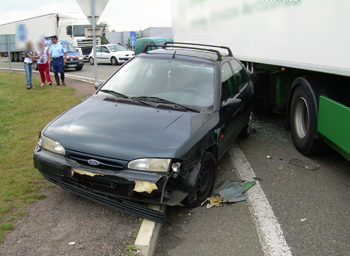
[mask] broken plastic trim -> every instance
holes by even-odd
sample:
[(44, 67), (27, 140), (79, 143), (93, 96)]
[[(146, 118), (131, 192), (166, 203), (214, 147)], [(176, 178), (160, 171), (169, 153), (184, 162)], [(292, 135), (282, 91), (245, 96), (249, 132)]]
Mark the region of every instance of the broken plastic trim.
[(70, 182), (71, 183), (64, 182), (52, 175), (42, 172), (40, 173), (49, 181), (55, 183), (61, 187), (76, 194), (88, 199), (112, 208), (128, 213), (140, 218), (144, 218), (158, 223), (165, 224), (170, 224), (166, 217), (165, 213), (161, 211), (153, 209), (147, 207), (133, 202), (110, 196), (97, 193), (90, 189), (83, 188), (77, 184)]

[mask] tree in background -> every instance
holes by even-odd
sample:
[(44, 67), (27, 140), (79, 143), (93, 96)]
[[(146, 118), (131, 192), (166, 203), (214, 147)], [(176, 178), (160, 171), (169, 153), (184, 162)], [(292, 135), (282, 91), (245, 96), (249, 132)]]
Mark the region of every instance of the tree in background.
[(109, 26), (107, 22), (101, 22), (96, 25), (103, 27), (101, 40), (101, 44), (107, 44), (110, 42), (106, 39), (105, 35), (105, 32), (108, 32), (109, 30)]

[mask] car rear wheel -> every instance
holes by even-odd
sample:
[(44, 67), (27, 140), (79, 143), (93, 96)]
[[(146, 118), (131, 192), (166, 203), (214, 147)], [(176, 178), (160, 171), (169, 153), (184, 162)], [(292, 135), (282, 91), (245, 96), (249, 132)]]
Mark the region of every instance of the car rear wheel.
[(89, 61), (90, 65), (94, 65), (94, 60), (91, 56), (89, 59)]
[(202, 202), (206, 199), (211, 196), (215, 180), (215, 173), (216, 163), (215, 158), (212, 154), (207, 152), (203, 156), (201, 160), (201, 166), (199, 172), (197, 176), (196, 182), (192, 190), (188, 195), (182, 202), (185, 205), (192, 208), (200, 206)]
[(117, 65), (118, 63), (117, 59), (114, 57), (112, 57), (111, 60), (111, 64), (113, 65)]

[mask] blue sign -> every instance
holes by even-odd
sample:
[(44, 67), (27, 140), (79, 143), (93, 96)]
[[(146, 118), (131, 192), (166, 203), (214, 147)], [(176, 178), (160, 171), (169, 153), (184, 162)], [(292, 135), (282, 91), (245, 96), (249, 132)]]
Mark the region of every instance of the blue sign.
[(135, 39), (136, 38), (136, 34), (135, 31), (130, 31), (130, 37), (131, 39)]
[(27, 29), (25, 25), (23, 24), (17, 24), (16, 29), (16, 36), (19, 41), (22, 42), (26, 41), (28, 32), (27, 33)]
[(136, 45), (136, 41), (135, 38), (131, 38), (130, 40), (130, 44), (131, 46), (135, 46)]

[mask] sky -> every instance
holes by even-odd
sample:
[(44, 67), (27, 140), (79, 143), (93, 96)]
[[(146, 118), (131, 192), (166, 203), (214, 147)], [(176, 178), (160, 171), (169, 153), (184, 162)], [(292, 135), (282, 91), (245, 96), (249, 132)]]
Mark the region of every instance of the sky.
[[(117, 31), (142, 30), (151, 27), (171, 27), (171, 0), (109, 0), (99, 20), (99, 22), (103, 21), (108, 23), (110, 31), (113, 30)], [(77, 12), (81, 13), (81, 17), (85, 17), (76, 0), (0, 0), (0, 24), (6, 23), (32, 17), (50, 13), (64, 13)]]

